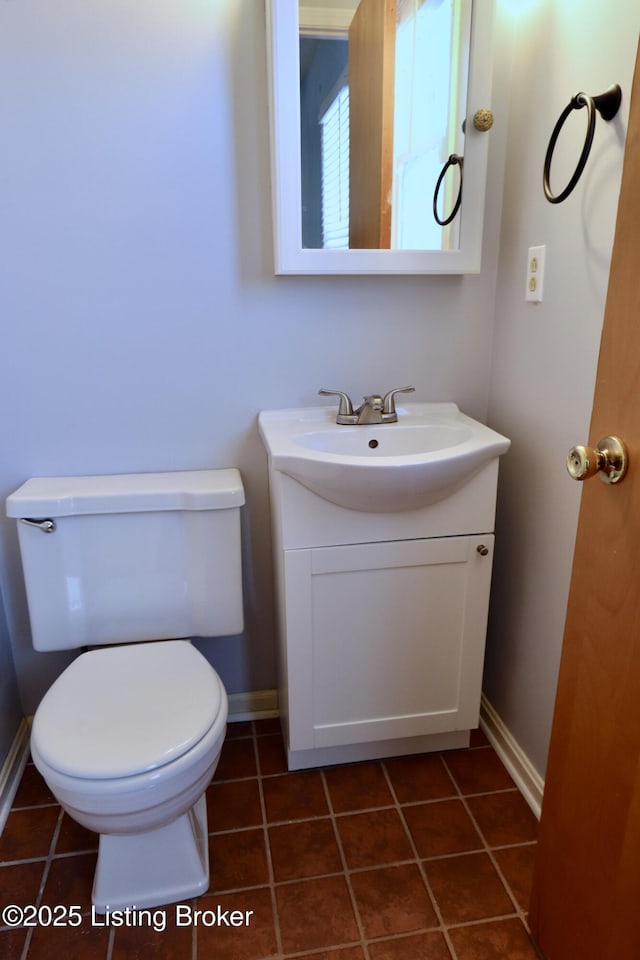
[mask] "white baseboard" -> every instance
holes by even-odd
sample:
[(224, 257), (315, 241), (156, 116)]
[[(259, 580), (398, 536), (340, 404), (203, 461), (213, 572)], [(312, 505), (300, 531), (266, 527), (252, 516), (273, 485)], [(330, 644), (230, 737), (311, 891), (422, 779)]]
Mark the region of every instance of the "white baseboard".
[(535, 816), (539, 819), (544, 788), (544, 781), (492, 705), (483, 693), (481, 703), (480, 726), (503, 762)]
[(228, 695), (229, 707), (228, 721), (231, 723), (255, 719), (261, 719), (279, 716), (278, 705), (278, 693), (276, 689), (246, 692)]
[(15, 737), (6, 759), (0, 771), (0, 834), (2, 833), (28, 758), (30, 725), (29, 719), (23, 718), (19, 726)]

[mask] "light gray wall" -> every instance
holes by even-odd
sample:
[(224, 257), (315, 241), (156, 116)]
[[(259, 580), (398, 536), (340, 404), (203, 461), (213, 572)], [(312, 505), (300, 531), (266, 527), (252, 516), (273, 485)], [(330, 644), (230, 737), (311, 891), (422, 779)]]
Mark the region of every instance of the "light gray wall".
[(19, 700), (18, 689), (11, 650), (2, 595), (0, 590), (0, 769), (8, 754), (13, 742), (22, 717), (22, 711)]
[[(486, 417), (501, 193), (500, 128), (494, 135), (483, 273), (472, 277), (277, 278), (273, 276), (264, 11), (258, 0), (24, 0), (0, 4), (0, 98), (2, 214), (0, 221), (0, 295), (4, 329), (0, 376), (4, 415), (0, 438), (0, 499), (31, 475), (106, 473), (239, 466), (247, 489), (245, 560), (247, 622), (245, 636), (203, 644), (231, 693), (274, 686), (273, 612), (266, 460), (255, 425), (259, 409), (316, 404), (318, 387), (339, 387), (356, 396), (414, 382), (417, 400), (456, 400), (471, 416)], [(31, 647), (14, 524), (5, 519), (0, 522), (0, 573), (17, 672), (26, 711), (31, 710), (67, 659), (67, 654), (36, 654)]]
[[(513, 68), (510, 108), (489, 415), (491, 424), (512, 438), (512, 449), (502, 462), (493, 592), (484, 685), (486, 695), (542, 775), (545, 770), (570, 577), (581, 486), (569, 479), (564, 466), (569, 447), (587, 440), (607, 285), (640, 16), (637, 0), (617, 0), (616, 4), (576, 3), (571, 0), (534, 0), (514, 19)], [(616, 81), (624, 91), (620, 114), (609, 125), (598, 119), (591, 157), (582, 180), (564, 204), (550, 205), (543, 196), (541, 180), (546, 147), (555, 122), (572, 96), (581, 90), (598, 95)], [(558, 194), (575, 166), (586, 130), (585, 109), (572, 116), (560, 137), (552, 169), (552, 185)], [(542, 305), (524, 303), (527, 247), (546, 243), (546, 272)]]

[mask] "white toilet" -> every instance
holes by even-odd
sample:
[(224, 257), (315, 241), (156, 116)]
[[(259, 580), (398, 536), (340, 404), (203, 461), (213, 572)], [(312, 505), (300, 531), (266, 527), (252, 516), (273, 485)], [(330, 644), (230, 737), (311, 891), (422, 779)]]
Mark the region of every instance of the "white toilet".
[(187, 638), (235, 635), (243, 629), (240, 522), (244, 493), (239, 471), (230, 469), (137, 475), (30, 479), (7, 499), (7, 515), (17, 519), (34, 648), (41, 651), (92, 647), (74, 660), (47, 691), (34, 716), (31, 747), (34, 762), (63, 808), (78, 822), (101, 835), (92, 899), (97, 911), (157, 906), (197, 896), (208, 888), (209, 872), (205, 791), (215, 771), (226, 731), (227, 695), (217, 673)]

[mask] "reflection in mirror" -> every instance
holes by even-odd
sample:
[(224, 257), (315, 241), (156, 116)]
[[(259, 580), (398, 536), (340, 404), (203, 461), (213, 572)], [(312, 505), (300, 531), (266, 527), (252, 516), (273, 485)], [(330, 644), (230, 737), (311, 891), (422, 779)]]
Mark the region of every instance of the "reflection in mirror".
[[(342, 8), (336, 6), (338, 0), (325, 0), (325, 15), (318, 24), (319, 0), (314, 0), (313, 10), (300, 0), (300, 81), (302, 246), (313, 248), (452, 249), (459, 245), (459, 219), (441, 227), (433, 215), (434, 186), (450, 154), (463, 155), (471, 26), (471, 0), (344, 0)], [(455, 205), (459, 184), (456, 176), (446, 176), (438, 200), (440, 210), (451, 211)]]
[[(275, 271), (280, 274), (386, 274), (478, 272), (480, 262), (489, 135), (473, 127), (475, 111), (491, 106), (494, 0), (267, 0)], [(464, 156), (463, 200), (449, 225), (436, 225), (433, 208), (435, 185), (450, 156)], [(451, 164), (441, 180), (436, 211), (440, 220), (448, 220), (460, 191), (461, 165)], [(375, 8), (380, 12), (374, 27), (365, 15)], [(353, 55), (359, 32), (363, 55)]]

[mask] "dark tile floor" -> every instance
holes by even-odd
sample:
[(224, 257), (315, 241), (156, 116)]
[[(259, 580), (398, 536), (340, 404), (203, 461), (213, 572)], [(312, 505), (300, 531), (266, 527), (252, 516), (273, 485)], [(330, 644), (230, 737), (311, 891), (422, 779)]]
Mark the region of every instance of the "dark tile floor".
[(26, 768), (0, 842), (0, 906), (32, 904), (39, 909), (37, 926), (9, 928), (10, 915), (0, 919), (0, 957), (4, 960), (36, 960), (73, 957), (77, 960), (254, 960), (307, 957), (311, 960), (537, 960), (526, 926), (526, 912), (537, 829), (536, 820), (483, 734), (475, 732), (470, 749), (288, 773), (276, 719), (230, 725), (219, 767), (207, 794), (210, 836), (211, 881), (208, 893), (185, 905), (167, 907), (105, 925), (102, 917), (92, 918), (90, 898), (97, 838), (64, 815), (31, 763)]

